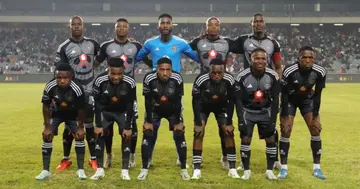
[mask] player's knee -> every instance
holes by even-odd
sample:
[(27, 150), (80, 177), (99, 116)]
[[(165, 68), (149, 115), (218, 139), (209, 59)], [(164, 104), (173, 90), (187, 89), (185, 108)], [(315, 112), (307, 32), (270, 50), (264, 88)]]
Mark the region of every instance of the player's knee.
[(53, 139), (53, 137), (49, 137), (51, 138), (43, 138), (43, 142), (46, 143), (52, 143)]
[(244, 144), (250, 145), (251, 141), (251, 137), (245, 136), (241, 138), (241, 143)]
[(225, 136), (224, 140), (225, 142), (225, 146), (226, 148), (235, 147), (235, 143), (234, 138), (233, 136)]
[(153, 137), (154, 133), (153, 134), (153, 130), (149, 129), (144, 129), (143, 133), (144, 135), (144, 137)]
[(310, 132), (311, 136), (320, 136), (321, 130), (320, 130), (315, 127), (310, 127)]

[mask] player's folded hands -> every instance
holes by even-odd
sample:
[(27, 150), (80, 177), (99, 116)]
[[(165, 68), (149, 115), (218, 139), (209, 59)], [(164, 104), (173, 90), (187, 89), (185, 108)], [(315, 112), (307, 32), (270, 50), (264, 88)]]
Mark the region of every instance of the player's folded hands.
[(84, 133), (84, 128), (78, 127), (78, 128), (75, 134), (75, 139), (78, 140), (82, 140), (84, 137), (85, 131)]
[(42, 134), (44, 141), (51, 141), (52, 137), (52, 133), (50, 129), (51, 128), (46, 128), (46, 126), (43, 130)]
[(227, 125), (223, 127), (223, 128), (225, 135), (229, 136), (233, 136), (234, 134), (234, 129), (233, 125)]
[(97, 137), (103, 136), (103, 128), (101, 127), (95, 127), (94, 132)]
[(129, 140), (131, 138), (132, 134), (132, 130), (130, 129), (126, 130), (128, 129), (124, 129), (122, 133), (122, 136), (125, 137), (126, 140)]

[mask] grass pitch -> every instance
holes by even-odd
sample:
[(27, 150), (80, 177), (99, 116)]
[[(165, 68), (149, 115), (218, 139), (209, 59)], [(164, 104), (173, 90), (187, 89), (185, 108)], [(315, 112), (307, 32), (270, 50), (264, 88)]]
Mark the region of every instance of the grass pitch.
[[(351, 189), (360, 188), (360, 161), (359, 139), (360, 131), (359, 127), (360, 117), (357, 109), (360, 105), (359, 84), (328, 84), (323, 93), (321, 109), (321, 119), (323, 127), (322, 136), (323, 146), (322, 169), (327, 178), (325, 182), (312, 177), (312, 158), (310, 144), (310, 135), (298, 111), (292, 135), (289, 159), (289, 175), (287, 179), (273, 182), (265, 179), (264, 174), (266, 169), (265, 142), (258, 140), (257, 131), (254, 132), (251, 161), (252, 178), (248, 181), (236, 180), (227, 177), (227, 171), (221, 168), (219, 161), (221, 153), (217, 127), (213, 115), (209, 121), (204, 142), (202, 178), (198, 181), (182, 181), (179, 175), (180, 169), (175, 166), (176, 156), (175, 147), (171, 134), (168, 130), (167, 122), (163, 119), (154, 155), (154, 166), (150, 171), (147, 181), (138, 181), (136, 178), (140, 171), (141, 163), (140, 149), (142, 133), (139, 133), (136, 157), (137, 167), (130, 170), (131, 181), (127, 182), (121, 180), (120, 176), (121, 170), (120, 136), (115, 135), (113, 147), (114, 161), (113, 168), (106, 170), (106, 176), (103, 180), (95, 181), (90, 180), (80, 181), (75, 177), (76, 167), (76, 156), (73, 148), (71, 154), (73, 164), (68, 170), (56, 172), (55, 168), (62, 158), (62, 143), (61, 135), (55, 137), (51, 165), (52, 179), (45, 181), (37, 181), (33, 178), (42, 170), (41, 151), (41, 135), (42, 129), (41, 98), (44, 84), (0, 84), (0, 97), (1, 101), (0, 110), (0, 149), (1, 153), (0, 160), (0, 189), (17, 188), (77, 188), (81, 189), (100, 188), (144, 188), (148, 189), (173, 188), (278, 188), (330, 188), (342, 188)], [(193, 119), (191, 103), (191, 84), (185, 84), (186, 94), (184, 100), (185, 109), (184, 116), (186, 127), (186, 139), (188, 146), (188, 162), (190, 166), (192, 159), (192, 138)], [(144, 112), (144, 100), (141, 96), (142, 85), (138, 85), (138, 100), (140, 115), (138, 121), (140, 131)], [(236, 128), (237, 159), (239, 163), (239, 133)], [(95, 172), (85, 165), (86, 176), (90, 176)], [(86, 161), (89, 157), (88, 150), (86, 146)], [(237, 118), (234, 114), (234, 123), (237, 123)], [(188, 173), (193, 174), (190, 167)], [(60, 130), (64, 129), (62, 124)]]

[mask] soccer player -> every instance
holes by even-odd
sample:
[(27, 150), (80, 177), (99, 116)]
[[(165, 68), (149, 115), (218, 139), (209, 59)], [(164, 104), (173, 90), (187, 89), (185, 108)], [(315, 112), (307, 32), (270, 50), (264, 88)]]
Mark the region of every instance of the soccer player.
[[(152, 38), (148, 40), (144, 43), (144, 47), (140, 50), (136, 57), (136, 62), (143, 60), (150, 53), (153, 61), (153, 71), (155, 71), (157, 67), (157, 61), (164, 56), (168, 56), (172, 61), (172, 70), (181, 73), (181, 54), (184, 54), (192, 59), (197, 62), (199, 62), (197, 53), (193, 51), (188, 43), (183, 39), (179, 37), (172, 34), (173, 23), (172, 22), (172, 16), (168, 14), (161, 14), (158, 19), (158, 28), (160, 35)], [(153, 146), (155, 146), (158, 130), (161, 122), (157, 122), (159, 123), (154, 124), (154, 135)], [(180, 164), (179, 159), (177, 161), (178, 166)], [(151, 165), (151, 160), (148, 164)]]
[(185, 139), (183, 122), (181, 122), (181, 115), (182, 107), (181, 100), (184, 93), (184, 89), (182, 76), (178, 72), (172, 71), (172, 62), (169, 58), (166, 57), (158, 59), (156, 71), (150, 72), (144, 77), (143, 86), (143, 94), (145, 97), (145, 107), (146, 111), (145, 122), (143, 128), (142, 153), (142, 168), (138, 178), (140, 180), (145, 180), (148, 174), (148, 164), (152, 149), (152, 142), (154, 139), (154, 124), (158, 122), (163, 118), (167, 119), (169, 122), (169, 129), (173, 132), (173, 136), (175, 141), (176, 147), (181, 165), (181, 170), (180, 174), (183, 180), (189, 180), (190, 178), (186, 168), (187, 148)]
[(266, 67), (267, 57), (266, 51), (260, 48), (256, 48), (251, 54), (251, 59), (252, 63), (250, 67), (240, 72), (236, 77), (236, 106), (241, 142), (241, 157), (244, 168), (244, 174), (241, 178), (244, 180), (248, 180), (251, 176), (250, 165), (251, 143), (254, 126), (257, 123), (260, 139), (265, 139), (266, 145), (267, 170), (265, 173), (265, 177), (271, 180), (277, 179), (273, 172), (273, 168), (277, 149), (274, 133), (275, 133), (276, 121), (279, 105), (279, 97), (280, 89), (279, 78), (276, 72)]
[(93, 87), (93, 92), (95, 103), (95, 123), (96, 121), (95, 133), (97, 136), (95, 149), (98, 162), (98, 168), (95, 174), (90, 179), (97, 180), (106, 175), (103, 168), (104, 150), (104, 143), (106, 138), (111, 137), (108, 131), (113, 125), (115, 121), (118, 125), (120, 134), (122, 139), (122, 169), (121, 176), (123, 180), (130, 180), (129, 171), (128, 173), (132, 133), (132, 123), (134, 115), (134, 103), (136, 99), (136, 82), (132, 77), (125, 75), (125, 62), (120, 58), (108, 59), (108, 71), (101, 74), (96, 78)]
[(228, 175), (232, 178), (241, 178), (237, 173), (235, 166), (236, 160), (236, 154), (234, 136), (233, 132), (234, 128), (232, 124), (232, 117), (234, 109), (234, 103), (235, 99), (234, 94), (234, 79), (232, 75), (225, 72), (224, 60), (220, 59), (212, 59), (210, 62), (210, 69), (207, 73), (203, 73), (197, 76), (193, 85), (192, 94), (193, 97), (192, 102), (194, 117), (194, 129), (193, 152), (193, 160), (194, 170), (192, 179), (199, 179), (201, 176), (201, 171), (200, 169), (202, 161), (203, 138), (204, 136), (206, 123), (210, 113), (213, 112), (217, 121), (224, 133), (225, 149), (229, 163), (229, 171)]
[[(94, 40), (83, 36), (84, 23), (82, 18), (79, 16), (73, 16), (70, 20), (69, 28), (71, 37), (63, 42), (57, 49), (56, 58), (55, 62), (59, 61), (69, 63), (75, 72), (75, 80), (81, 84), (84, 89), (86, 101), (85, 112), (85, 118), (84, 123), (86, 131), (86, 137), (91, 157), (88, 164), (95, 170), (97, 170), (97, 165), (95, 153), (95, 148), (94, 127), (93, 123), (94, 113), (94, 103), (92, 95), (92, 84), (94, 80), (94, 66), (98, 65), (94, 61), (100, 47), (98, 43)], [(64, 156), (60, 164), (56, 169), (59, 170), (63, 170), (72, 164), (69, 158), (73, 137), (70, 133), (68, 125), (65, 125), (65, 129), (63, 135), (63, 140)]]
[(322, 129), (320, 121), (319, 114), (322, 90), (325, 88), (326, 76), (327, 73), (325, 68), (314, 63), (315, 53), (312, 47), (304, 46), (299, 51), (299, 61), (284, 68), (281, 84), (282, 89), (280, 121), (281, 133), (279, 148), (280, 148), (281, 168), (278, 178), (285, 179), (288, 174), (287, 162), (290, 145), (290, 137), (297, 108), (299, 108), (309, 130), (311, 135), (311, 146), (313, 157), (313, 176), (323, 180), (327, 179), (320, 169), (320, 161), (322, 150), (322, 146), (320, 134)]
[[(208, 73), (210, 69), (210, 61), (216, 58), (223, 60), (225, 64), (229, 53), (230, 52), (235, 52), (234, 47), (234, 41), (224, 37), (220, 36), (220, 19), (216, 17), (211, 17), (206, 20), (206, 34), (192, 40), (190, 44), (191, 48), (198, 53), (201, 65), (201, 69), (202, 73)], [(221, 140), (222, 153), (222, 157), (220, 161), (223, 167), (228, 169), (229, 165), (227, 159), (227, 155), (225, 149), (225, 143), (224, 138), (225, 136), (222, 128), (220, 124), (218, 128), (219, 132), (219, 136)]]
[[(75, 149), (77, 157), (77, 166), (78, 164), (77, 176), (81, 179), (85, 179), (87, 178), (84, 171), (84, 158), (85, 154), (84, 131), (84, 119), (85, 97), (84, 91), (81, 85), (73, 81), (73, 72), (71, 66), (66, 63), (62, 63), (58, 62), (55, 72), (55, 78), (49, 81), (44, 88), (42, 99), (42, 109), (44, 121), (44, 128), (42, 133), (43, 137), (42, 151), (43, 163), (43, 170), (39, 175), (35, 177), (38, 180), (43, 180), (48, 178), (52, 175), (49, 170), (53, 145), (53, 136), (57, 136), (59, 125), (64, 121), (75, 138)], [(50, 105), (53, 101), (54, 105), (52, 111), (50, 111)]]
[[(244, 55), (244, 69), (249, 68), (251, 64), (251, 52), (257, 48), (261, 48), (265, 50), (267, 55), (267, 62), (266, 66), (271, 69), (275, 70), (280, 78), (282, 74), (282, 60), (280, 50), (280, 44), (276, 40), (269, 36), (265, 32), (265, 19), (263, 15), (259, 13), (253, 15), (250, 25), (252, 29), (252, 34), (248, 34), (240, 36), (235, 40), (236, 46), (236, 52)], [(278, 155), (276, 155), (275, 168), (280, 169), (281, 165), (278, 159)], [(276, 129), (275, 138), (276, 142), (278, 142), (278, 133)], [(242, 164), (237, 168), (242, 170)]]
[[(134, 78), (134, 72), (136, 65), (135, 59), (137, 54), (142, 47), (141, 44), (128, 38), (129, 26), (128, 21), (124, 18), (119, 18), (115, 24), (114, 30), (115, 35), (114, 39), (105, 42), (101, 44), (100, 48), (100, 52), (96, 59), (98, 63), (102, 63), (105, 59), (116, 58), (114, 57), (123, 59), (124, 63), (125, 69), (124, 71), (126, 75)], [(130, 160), (129, 167), (135, 167), (135, 153), (138, 133), (136, 120), (138, 116), (137, 104), (135, 100), (134, 109), (135, 116), (133, 116), (134, 120), (132, 122), (132, 128), (131, 149)], [(106, 168), (112, 167), (112, 156), (113, 130), (113, 126), (109, 126), (108, 130), (109, 132), (109, 136), (105, 138), (105, 144), (107, 153), (107, 157), (104, 166)], [(149, 66), (152, 67), (152, 61), (146, 57), (142, 60)]]

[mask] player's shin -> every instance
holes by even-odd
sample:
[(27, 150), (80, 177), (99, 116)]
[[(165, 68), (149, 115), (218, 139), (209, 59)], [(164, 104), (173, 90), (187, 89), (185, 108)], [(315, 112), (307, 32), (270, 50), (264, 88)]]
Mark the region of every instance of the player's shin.
[(70, 130), (65, 127), (63, 134), (63, 159), (69, 159), (70, 154), (73, 140), (74, 138)]
[(131, 144), (131, 154), (135, 154), (137, 142), (138, 137), (138, 133), (136, 120), (135, 119), (132, 123), (132, 129), (133, 127), (132, 131)]
[(320, 169), (320, 161), (321, 157), (322, 149), (321, 150), (322, 146), (321, 137), (319, 136), (311, 136), (311, 145), (312, 153), (313, 157), (314, 169)]
[(187, 148), (185, 138), (184, 132), (179, 130), (177, 130), (173, 132), (174, 136), (176, 147), (178, 154), (181, 165), (181, 169), (186, 169), (186, 164), (187, 152)]
[(157, 140), (158, 132), (161, 122), (160, 121), (155, 123), (154, 122), (154, 127), (153, 136), (151, 144), (151, 153), (149, 158), (152, 158), (152, 156), (155, 146)]
[(290, 146), (290, 139), (287, 137), (281, 136), (280, 139), (279, 148), (280, 152), (280, 156), (281, 160), (282, 168), (287, 169), (288, 157), (289, 150)]
[(104, 144), (107, 137), (111, 137), (112, 139), (112, 136), (102, 135), (104, 136), (100, 136), (96, 138), (96, 141), (95, 152), (98, 165), (98, 168), (103, 168), (104, 160)]
[(226, 161), (227, 153), (225, 145), (225, 135), (223, 130), (221, 126), (219, 124), (218, 129), (219, 135), (221, 144), (222, 154), (222, 161)]
[(227, 155), (227, 159), (229, 163), (229, 169), (235, 169), (236, 159), (236, 151), (234, 137), (232, 136), (227, 136), (224, 138), (225, 144), (225, 151)]
[(277, 151), (277, 147), (275, 142), (274, 140), (274, 136), (272, 136), (270, 137), (265, 139), (266, 141), (266, 152), (267, 166), (267, 170), (273, 170), (274, 163), (276, 158)]
[[(278, 146), (279, 140), (279, 134), (277, 129), (275, 127), (275, 132), (274, 137), (276, 146)], [(279, 156), (278, 158), (279, 154), (279, 152), (277, 149), (275, 160), (277, 163), (279, 160)]]
[(242, 139), (241, 144), (240, 150), (241, 158), (244, 168), (244, 170), (250, 170), (249, 165), (250, 167), (250, 159), (251, 153), (250, 142), (246, 141), (243, 140), (245, 139)]
[(106, 131), (109, 133), (105, 133), (106, 137), (104, 137), (105, 145), (106, 149), (106, 153), (108, 154), (112, 154), (112, 150), (113, 138), (113, 126)]
[(148, 169), (148, 164), (150, 156), (151, 158), (152, 148), (153, 136), (154, 132), (150, 129), (145, 129), (144, 131), (142, 143), (141, 147), (142, 155), (142, 165), (143, 169)]
[(201, 168), (202, 160), (202, 146), (203, 136), (197, 137), (194, 136), (193, 149), (193, 161), (194, 169), (199, 169)]
[(42, 146), (42, 156), (43, 166), (43, 170), (45, 170), (49, 171), (51, 157), (53, 146), (53, 145), (52, 141), (45, 141), (44, 139)]
[(131, 145), (131, 139), (128, 139), (123, 136), (122, 137), (122, 148), (121, 146), (122, 152), (122, 169), (125, 170), (129, 169), (129, 163), (130, 155), (131, 149), (130, 151)]
[(95, 150), (95, 142), (94, 131), (94, 127), (93, 123), (85, 123), (84, 126), (85, 124), (86, 132), (86, 138), (88, 145), (90, 153), (91, 159), (91, 160), (95, 160), (96, 159)]
[(84, 140), (75, 140), (75, 150), (77, 158), (77, 161), (78, 169), (84, 169), (84, 165), (85, 149), (85, 145)]

